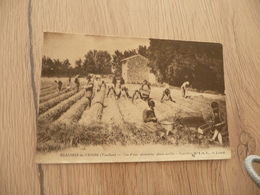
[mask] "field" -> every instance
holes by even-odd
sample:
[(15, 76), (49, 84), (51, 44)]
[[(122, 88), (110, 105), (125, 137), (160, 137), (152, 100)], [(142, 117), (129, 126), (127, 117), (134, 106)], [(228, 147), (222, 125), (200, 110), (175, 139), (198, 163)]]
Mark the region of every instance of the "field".
[[(73, 147), (103, 145), (139, 145), (154, 144), (173, 145), (177, 146), (191, 144), (197, 147), (213, 147), (218, 146), (218, 143), (209, 143), (208, 141), (214, 133), (210, 131), (201, 136), (197, 131), (198, 127), (208, 122), (211, 111), (211, 101), (217, 101), (221, 110), (226, 114), (225, 96), (192, 92), (188, 92), (188, 98), (181, 97), (181, 90), (174, 88), (171, 89), (171, 94), (175, 102), (165, 101), (161, 104), (160, 100), (162, 95), (163, 87), (153, 86), (150, 96), (155, 101), (155, 113), (159, 121), (165, 129), (170, 129), (168, 136), (162, 131), (155, 131), (145, 124), (142, 118), (143, 110), (148, 107), (146, 102), (140, 99), (136, 99), (132, 102), (130, 98), (122, 96), (117, 100), (111, 92), (107, 97), (107, 88), (102, 86), (99, 92), (95, 91), (91, 107), (89, 107), (89, 100), (85, 97), (84, 86), (86, 83), (86, 78), (80, 78), (80, 88), (78, 92), (72, 78), (71, 91), (67, 92), (65, 90), (69, 78), (42, 78), (40, 91), (38, 124), (37, 137), (37, 151), (42, 152), (48, 152)], [(141, 87), (137, 84), (126, 84), (129, 91), (131, 97), (135, 90)], [(62, 91), (58, 91), (54, 79), (61, 80), (63, 83)], [(228, 132), (223, 138), (224, 147), (229, 146)], [(171, 126), (167, 125), (164, 121), (173, 122)], [(107, 84), (111, 81), (107, 78), (103, 78)]]

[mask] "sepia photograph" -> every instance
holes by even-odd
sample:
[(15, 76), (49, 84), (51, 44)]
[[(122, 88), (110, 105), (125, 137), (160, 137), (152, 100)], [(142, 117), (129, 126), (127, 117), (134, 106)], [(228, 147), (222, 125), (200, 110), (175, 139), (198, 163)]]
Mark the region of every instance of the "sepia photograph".
[(224, 76), (223, 47), (221, 43), (212, 43), (146, 38), (122, 37), (94, 35), (72, 34), (45, 32), (44, 37), (41, 78), (38, 103), (39, 103), (37, 132), (36, 163), (83, 163), (168, 161), (230, 159), (231, 155), (228, 130)]

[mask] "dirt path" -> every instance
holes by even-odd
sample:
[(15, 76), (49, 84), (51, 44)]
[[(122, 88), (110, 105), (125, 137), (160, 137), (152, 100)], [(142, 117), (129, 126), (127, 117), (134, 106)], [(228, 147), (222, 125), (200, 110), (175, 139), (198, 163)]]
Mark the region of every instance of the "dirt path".
[(104, 107), (102, 115), (102, 117), (101, 121), (112, 124), (119, 125), (123, 123), (124, 121), (119, 109), (117, 105), (117, 103), (114, 96), (106, 98), (105, 97), (104, 103)]
[(120, 110), (125, 121), (127, 122), (134, 123), (138, 125), (140, 125), (141, 122), (142, 124), (142, 114), (143, 110), (139, 108), (134, 104), (132, 103), (130, 99), (123, 98), (118, 100), (117, 99), (117, 103)]
[(90, 120), (91, 111), (89, 107), (87, 107), (82, 114), (82, 115), (79, 121), (77, 122), (80, 124), (88, 125), (90, 123), (89, 119)]

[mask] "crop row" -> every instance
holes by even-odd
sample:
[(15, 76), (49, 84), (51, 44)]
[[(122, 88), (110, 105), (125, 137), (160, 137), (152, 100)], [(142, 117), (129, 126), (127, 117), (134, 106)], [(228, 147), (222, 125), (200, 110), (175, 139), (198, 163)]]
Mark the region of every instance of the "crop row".
[[(84, 92), (83, 90), (76, 94), (77, 95), (72, 96), (65, 100), (64, 101), (60, 100), (55, 106), (53, 106), (46, 112), (40, 115), (38, 118), (39, 121), (42, 122), (49, 121), (47, 122), (53, 121), (60, 117), (62, 113), (63, 113), (67, 110), (78, 100), (84, 96)], [(71, 95), (75, 94), (75, 90), (73, 94), (71, 91), (70, 95)], [(59, 103), (61, 101), (63, 102)]]
[(55, 91), (55, 92), (50, 94), (43, 97), (40, 97), (40, 101), (39, 102), (40, 104), (44, 102), (48, 101), (53, 98), (57, 97), (67, 92), (64, 90), (62, 91), (57, 92), (59, 91)]
[(75, 94), (78, 91), (74, 90), (70, 92), (69, 92), (57, 97), (50, 100), (41, 104), (40, 103), (39, 110), (39, 114), (42, 114), (53, 107), (59, 103)]
[(44, 85), (46, 86), (41, 86), (40, 90), (44, 90), (49, 88), (53, 86), (51, 85)]
[(50, 94), (56, 93), (57, 91), (57, 90), (55, 87), (54, 89), (46, 90), (40, 92), (40, 97), (42, 97), (46, 96)]
[(66, 123), (68, 124), (77, 122), (81, 117), (82, 114), (88, 105), (89, 103), (89, 99), (84, 97), (79, 100), (73, 105), (64, 113), (62, 115), (57, 121), (58, 122)]
[(86, 125), (91, 123), (92, 121), (96, 121), (101, 120), (102, 116), (102, 113), (104, 104), (105, 92), (106, 90), (104, 86), (102, 86), (101, 90), (95, 94), (94, 98), (93, 98), (91, 107), (85, 111), (82, 115), (80, 122)]

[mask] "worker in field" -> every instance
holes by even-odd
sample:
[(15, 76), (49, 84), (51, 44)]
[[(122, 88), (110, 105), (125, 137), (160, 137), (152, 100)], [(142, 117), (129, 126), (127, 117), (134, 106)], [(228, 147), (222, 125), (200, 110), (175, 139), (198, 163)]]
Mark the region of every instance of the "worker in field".
[(94, 80), (94, 86), (95, 92), (99, 92), (101, 88), (101, 81), (97, 76)]
[(61, 91), (62, 86), (62, 82), (60, 80), (58, 81), (55, 80), (54, 82), (57, 84), (57, 91)]
[(115, 89), (116, 85), (117, 81), (115, 75), (112, 80), (112, 85), (113, 83)]
[(106, 88), (106, 84), (104, 80), (102, 80), (101, 84), (101, 88), (104, 87)]
[(155, 109), (155, 102), (151, 99), (149, 99), (148, 102), (148, 108), (144, 109), (143, 114), (143, 122), (145, 123), (144, 126), (146, 128), (157, 133), (160, 137), (162, 137), (166, 135), (166, 131), (158, 122), (158, 120), (155, 114), (154, 107)]
[(183, 97), (185, 98), (187, 94), (187, 88), (190, 84), (189, 81), (184, 82), (181, 86), (181, 90), (182, 96)]
[(86, 85), (84, 89), (85, 89), (85, 97), (88, 98), (89, 102), (89, 107), (91, 107), (91, 103), (93, 98), (93, 92), (94, 84), (92, 80), (91, 81), (91, 76), (87, 76), (87, 81)]
[(143, 120), (145, 123), (150, 122), (157, 122), (157, 119), (154, 111), (155, 103), (153, 100), (149, 100), (148, 103), (148, 108), (146, 108), (143, 112)]
[(137, 97), (135, 96), (139, 96), (142, 100), (147, 101), (150, 97), (151, 88), (150, 85), (147, 80), (144, 80), (142, 85), (140, 89), (135, 91), (132, 98), (132, 101)]
[(122, 76), (120, 79), (120, 84), (121, 86), (125, 84), (125, 82)]
[(71, 87), (69, 83), (66, 87), (65, 92), (69, 92), (71, 89)]
[(127, 97), (127, 98), (131, 98), (131, 97), (128, 92), (128, 88), (124, 85), (122, 87), (119, 83), (119, 89), (120, 89), (119, 93), (116, 94), (116, 99), (118, 99), (123, 95)]
[(74, 83), (75, 81), (76, 87), (77, 93), (79, 90), (80, 84), (79, 80), (79, 76), (78, 74), (75, 78)]
[(223, 112), (220, 111), (219, 106), (217, 102), (212, 102), (211, 104), (212, 112), (211, 119), (210, 121), (212, 125), (212, 128), (214, 132), (213, 137), (208, 141), (213, 142), (217, 137), (219, 142), (222, 146), (223, 143), (222, 139), (222, 135), (223, 135), (227, 134), (227, 131), (226, 120)]
[(115, 85), (113, 83), (109, 83), (105, 86), (107, 86), (107, 91), (108, 89), (107, 96), (108, 97), (110, 93), (111, 91), (115, 96)]
[(69, 77), (67, 86), (66, 87), (65, 92), (69, 92), (71, 89), (71, 77)]
[(128, 92), (128, 89), (126, 85), (125, 86), (125, 82), (122, 76), (120, 79), (120, 87), (121, 89), (118, 95), (117, 94), (117, 99), (119, 99), (121, 95), (123, 95), (127, 97), (127, 98), (131, 98)]
[(165, 102), (163, 101), (169, 101), (167, 100), (174, 102), (175, 104), (175, 102), (172, 98), (170, 92), (169, 86), (168, 84), (164, 90), (163, 89), (163, 94), (161, 99), (161, 103)]

